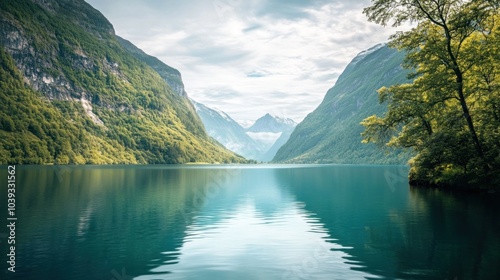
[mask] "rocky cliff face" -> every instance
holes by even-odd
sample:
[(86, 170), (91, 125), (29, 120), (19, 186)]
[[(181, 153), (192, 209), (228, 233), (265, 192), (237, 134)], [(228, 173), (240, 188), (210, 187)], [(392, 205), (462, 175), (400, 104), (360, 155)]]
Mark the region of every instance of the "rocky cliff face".
[[(207, 135), (185, 92), (179, 72), (142, 52), (130, 43), (116, 36), (110, 22), (98, 11), (82, 0), (1, 0), (0, 5), (0, 50), (3, 58), (0, 65), (3, 79), (0, 88), (3, 105), (10, 104), (0, 116), (0, 163), (172, 163), (195, 162), (240, 162), (244, 160), (225, 149)], [(14, 109), (23, 107), (25, 112)]]
[[(19, 5), (26, 14), (16, 18), (13, 14), (2, 13), (0, 20), (0, 42), (14, 60), (17, 68), (21, 71), (25, 83), (35, 90), (41, 93), (50, 100), (80, 101), (87, 115), (95, 124), (104, 125), (101, 119), (94, 113), (91, 101), (93, 97), (84, 87), (75, 85), (64, 71), (56, 58), (61, 55), (66, 59), (70, 67), (82, 71), (97, 71), (97, 65), (81, 47), (75, 46), (68, 49), (68, 45), (57, 41), (61, 36), (56, 29), (44, 29), (43, 34), (36, 34), (36, 20), (44, 15), (53, 16), (64, 15), (64, 19), (70, 21), (103, 41), (110, 36), (114, 36), (114, 30), (111, 24), (99, 12), (83, 1), (61, 1), (39, 0)], [(118, 63), (103, 58), (102, 63), (103, 67), (115, 75), (124, 77), (120, 71)], [(92, 21), (99, 18), (97, 22)]]
[[(98, 38), (104, 40), (115, 33), (111, 24), (99, 12), (83, 1), (62, 1), (38, 0), (36, 1), (20, 1), (27, 3), (19, 4), (22, 15), (14, 15), (3, 12), (0, 21), (0, 42), (8, 53), (13, 57), (17, 67), (24, 76), (24, 81), (34, 89), (41, 92), (50, 99), (70, 100), (86, 98), (90, 95), (70, 81), (54, 58), (60, 56), (65, 56), (69, 61), (72, 67), (83, 70), (95, 71), (96, 65), (86, 52), (77, 46), (71, 50), (62, 42), (57, 42), (60, 35), (57, 29), (45, 29), (37, 34), (36, 26), (38, 19), (44, 16), (51, 16), (64, 15), (64, 19), (72, 22)], [(120, 74), (117, 62), (102, 60), (103, 65), (115, 73)], [(96, 23), (93, 19), (99, 19)]]

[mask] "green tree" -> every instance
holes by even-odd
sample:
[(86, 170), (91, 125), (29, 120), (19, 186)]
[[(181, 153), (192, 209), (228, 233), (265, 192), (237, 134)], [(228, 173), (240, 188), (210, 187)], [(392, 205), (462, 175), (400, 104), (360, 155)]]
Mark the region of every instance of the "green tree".
[(422, 0), (374, 0), (373, 5), (363, 10), (369, 19), (384, 26), (391, 22), (394, 27), (407, 22), (417, 23), (410, 31), (396, 33), (391, 37), (390, 46), (406, 52), (405, 67), (413, 71), (410, 77), (413, 82), (409, 84), (396, 85), (379, 90), (380, 101), (388, 103), (388, 111), (383, 117), (371, 116), (361, 123), (366, 127), (363, 136), (365, 142), (387, 143), (389, 145), (412, 148), (417, 152), (417, 156), (410, 162), (412, 166), (410, 179), (420, 181), (453, 185), (460, 183), (472, 184), (485, 183), (493, 184), (498, 180), (500, 143), (498, 133), (499, 121), (499, 88), (500, 76), (499, 27), (498, 1)]

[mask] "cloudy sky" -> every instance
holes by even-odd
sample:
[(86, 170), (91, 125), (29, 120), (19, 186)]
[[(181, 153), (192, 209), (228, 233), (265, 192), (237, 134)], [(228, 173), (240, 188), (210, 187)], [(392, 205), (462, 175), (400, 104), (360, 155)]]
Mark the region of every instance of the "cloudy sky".
[(343, 70), (356, 54), (381, 42), (385, 42), (396, 29), (379, 26), (368, 22), (361, 10), (370, 4), (369, 0), (176, 0), (86, 0), (110, 20), (117, 34), (129, 40), (147, 53), (180, 70), (189, 96), (197, 101), (224, 111), (238, 121), (254, 120), (267, 113), (289, 117), (299, 122), (319, 105), (328, 89), (332, 87)]

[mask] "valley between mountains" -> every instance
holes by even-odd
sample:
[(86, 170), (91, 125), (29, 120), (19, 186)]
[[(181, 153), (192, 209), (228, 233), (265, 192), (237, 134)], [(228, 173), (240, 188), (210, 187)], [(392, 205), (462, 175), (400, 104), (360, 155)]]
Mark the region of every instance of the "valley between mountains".
[(112, 25), (101, 13), (82, 0), (15, 1), (7, 0), (0, 3), (0, 82), (1, 93), (0, 134), (0, 164), (84, 164), (167, 163), (235, 163), (258, 162), (310, 163), (405, 163), (410, 155), (396, 151), (384, 151), (372, 145), (361, 144), (361, 121), (370, 115), (384, 113), (385, 106), (378, 103), (376, 90), (382, 86), (405, 81), (406, 73), (400, 67), (404, 55), (381, 44), (361, 53), (352, 60), (334, 86), (329, 90), (320, 106), (299, 124), (284, 116), (263, 115), (249, 127), (244, 127), (224, 112), (197, 102), (189, 98), (178, 70), (147, 54), (127, 40), (116, 35)]

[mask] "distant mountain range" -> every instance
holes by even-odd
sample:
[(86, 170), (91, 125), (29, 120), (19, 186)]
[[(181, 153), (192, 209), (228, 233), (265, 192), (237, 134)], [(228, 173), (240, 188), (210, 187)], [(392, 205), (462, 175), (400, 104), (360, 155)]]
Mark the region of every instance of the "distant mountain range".
[(405, 54), (389, 48), (384, 44), (379, 44), (358, 54), (349, 64), (336, 83), (327, 93), (322, 103), (297, 126), (292, 120), (266, 114), (246, 129), (232, 119), (226, 113), (199, 104), (195, 106), (209, 134), (229, 149), (245, 157), (265, 162), (290, 163), (329, 163), (384, 164), (405, 164), (412, 155), (408, 152), (380, 147), (373, 144), (362, 144), (361, 134), (364, 129), (360, 123), (367, 117), (375, 114), (382, 115), (387, 109), (387, 104), (379, 104), (377, 90), (383, 86), (390, 86), (394, 84), (407, 82), (407, 72), (401, 66)]
[(125, 39), (116, 36), (112, 25), (101, 13), (82, 0), (1, 0), (0, 8), (0, 164), (102, 164), (137, 163), (248, 162), (242, 156), (260, 161), (288, 163), (406, 163), (410, 155), (397, 150), (385, 150), (370, 144), (361, 144), (362, 120), (372, 114), (382, 115), (386, 110), (386, 104), (379, 104), (376, 90), (383, 86), (406, 82), (406, 72), (400, 67), (405, 55), (380, 44), (362, 52), (351, 61), (336, 83), (327, 93), (322, 103), (298, 125), (289, 119), (266, 114), (246, 129), (223, 112), (189, 100), (179, 71), (144, 52)]
[(233, 120), (230, 116), (223, 112), (214, 108), (210, 108), (193, 100), (191, 100), (195, 108), (203, 123), (208, 134), (228, 149), (238, 154), (250, 159), (259, 159), (261, 154), (265, 151), (265, 146), (251, 138), (240, 124)]
[(227, 148), (232, 151), (249, 159), (266, 162), (272, 160), (276, 152), (286, 141), (297, 124), (291, 119), (274, 116), (267, 114), (257, 120), (251, 126), (246, 129), (224, 112), (214, 108), (210, 108), (193, 100), (191, 100), (206, 129), (207, 133)]
[(374, 114), (381, 115), (387, 110), (387, 104), (379, 104), (377, 90), (383, 86), (389, 86), (394, 84), (407, 82), (407, 72), (401, 66), (404, 58), (404, 54), (388, 47), (384, 44), (380, 44), (358, 54), (350, 63), (339, 77), (336, 83), (327, 93), (322, 103), (297, 126), (286, 143), (277, 152), (272, 161), (282, 163), (360, 163), (383, 164), (405, 164), (410, 157), (410, 155), (399, 150), (389, 150), (378, 147), (373, 144), (362, 144), (361, 132), (365, 129), (359, 124), (363, 119)]

